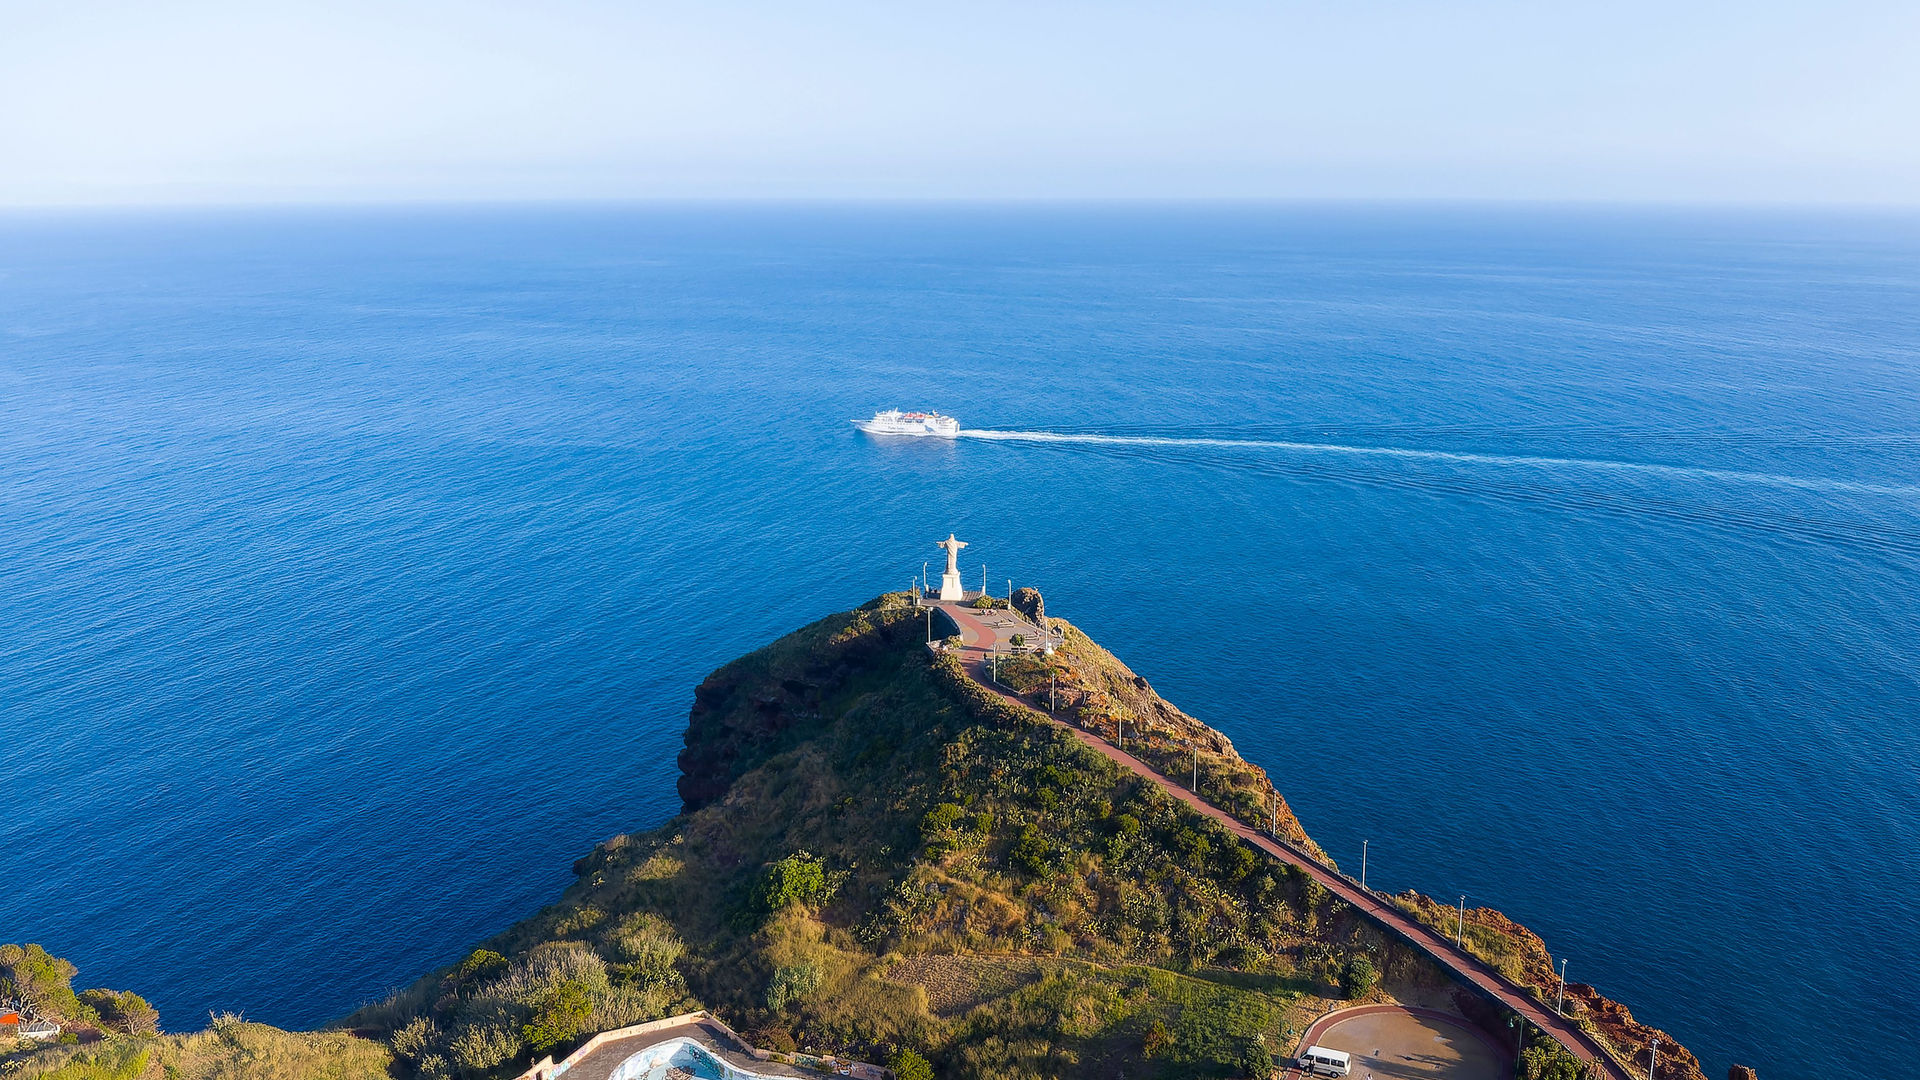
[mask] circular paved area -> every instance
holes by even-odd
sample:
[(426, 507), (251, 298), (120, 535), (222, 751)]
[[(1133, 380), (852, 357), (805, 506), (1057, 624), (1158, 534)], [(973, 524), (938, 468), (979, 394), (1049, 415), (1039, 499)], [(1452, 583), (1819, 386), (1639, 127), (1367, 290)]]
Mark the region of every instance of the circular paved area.
[(1313, 1024), (1300, 1048), (1314, 1044), (1351, 1054), (1351, 1080), (1503, 1080), (1512, 1074), (1511, 1056), (1500, 1050), (1485, 1034), (1457, 1018), (1429, 1010), (1384, 1005), (1359, 1007), (1334, 1013)]

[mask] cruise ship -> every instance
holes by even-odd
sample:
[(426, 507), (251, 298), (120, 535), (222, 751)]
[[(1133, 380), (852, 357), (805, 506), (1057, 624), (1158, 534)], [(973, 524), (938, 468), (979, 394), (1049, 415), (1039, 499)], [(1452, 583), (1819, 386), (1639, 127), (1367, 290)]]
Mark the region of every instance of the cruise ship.
[(929, 436), (948, 438), (956, 437), (958, 429), (957, 419), (934, 412), (903, 412), (897, 409), (879, 412), (870, 420), (850, 421), (862, 431), (877, 435)]

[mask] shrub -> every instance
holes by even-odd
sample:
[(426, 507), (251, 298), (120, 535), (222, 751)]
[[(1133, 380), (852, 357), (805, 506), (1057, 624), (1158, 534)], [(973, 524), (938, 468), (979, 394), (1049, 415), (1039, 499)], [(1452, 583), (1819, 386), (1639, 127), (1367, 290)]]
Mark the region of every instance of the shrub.
[(1009, 860), (1017, 867), (1035, 876), (1043, 876), (1049, 869), (1049, 853), (1045, 839), (1036, 826), (1029, 824), (1024, 827), (1009, 853)]
[(929, 1061), (915, 1051), (905, 1048), (895, 1049), (888, 1061), (889, 1066), (895, 1074), (897, 1080), (934, 1080), (934, 1071)]
[(1164, 1053), (1171, 1047), (1172, 1039), (1164, 1023), (1159, 1020), (1154, 1020), (1143, 1038), (1142, 1047), (1143, 1056), (1150, 1058), (1159, 1056)]
[(1023, 648), (1026, 642), (1023, 634), (1016, 633), (1010, 637), (1010, 644), (1015, 648)]
[(1364, 956), (1355, 956), (1348, 959), (1341, 971), (1340, 984), (1343, 995), (1349, 1000), (1360, 999), (1372, 993), (1378, 985), (1379, 979), (1378, 972), (1371, 960)]
[[(592, 990), (584, 981), (569, 978), (543, 992), (535, 1004), (531, 1019), (522, 1029), (522, 1037), (535, 1052), (545, 1052), (579, 1035), (594, 1007)], [(454, 1044), (457, 1059), (460, 1040), (456, 1037)], [(487, 1068), (491, 1065), (469, 1065), (475, 1068)], [(507, 1059), (504, 1057), (490, 1064), (497, 1064)]]
[(505, 972), (509, 966), (505, 956), (491, 950), (476, 949), (459, 965), (454, 974), (455, 982), (462, 987), (475, 985), (495, 977)]
[[(448, 1042), (448, 1052), (452, 1061), (461, 1068), (477, 1072), (487, 1070), (510, 1061), (520, 1052), (522, 1039), (511, 1032), (491, 1024), (482, 1024), (463, 1028)], [(534, 1049), (544, 1051), (577, 1033), (577, 1027), (545, 1044), (536, 1043)], [(527, 1041), (533, 1041), (530, 1034)]]
[(116, 991), (108, 989), (87, 989), (77, 996), (82, 1005), (97, 1013), (102, 1024), (109, 1029), (131, 1036), (150, 1036), (158, 1033), (158, 1013), (145, 999), (130, 991)]
[(789, 1004), (800, 1001), (818, 990), (822, 982), (822, 971), (814, 964), (803, 964), (792, 966), (784, 966), (777, 969), (767, 988), (766, 999), (768, 1008), (776, 1012), (784, 1010)]
[(607, 945), (619, 963), (614, 970), (621, 978), (643, 987), (665, 987), (677, 990), (683, 983), (676, 966), (684, 951), (684, 944), (670, 924), (656, 915), (641, 912), (622, 917), (609, 935)]
[(1522, 1080), (1581, 1080), (1586, 1074), (1580, 1062), (1556, 1042), (1542, 1040), (1525, 1048), (1518, 1063), (1517, 1073)]
[(810, 905), (825, 901), (828, 890), (824, 866), (818, 859), (802, 850), (772, 864), (763, 878), (755, 898), (758, 907), (765, 912), (777, 912), (795, 904)]
[(1274, 1058), (1261, 1038), (1247, 1039), (1242, 1045), (1239, 1057), (1239, 1071), (1254, 1080), (1267, 1080), (1275, 1074)]
[(955, 803), (943, 802), (930, 809), (923, 817), (921, 825), (922, 838), (930, 842), (942, 838), (955, 828), (963, 814), (963, 809)]

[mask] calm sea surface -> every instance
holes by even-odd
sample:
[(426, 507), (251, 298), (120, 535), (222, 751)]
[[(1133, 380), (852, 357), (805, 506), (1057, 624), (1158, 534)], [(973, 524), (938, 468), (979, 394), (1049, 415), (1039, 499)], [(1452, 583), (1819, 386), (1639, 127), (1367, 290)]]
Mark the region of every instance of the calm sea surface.
[[(812, 618), (906, 586), (950, 530), (961, 536), (969, 582), (1028, 584), (1271, 772), (1314, 836), (1351, 869), (1370, 840), (1369, 882), (1496, 906), (1540, 931), (1576, 981), (1592, 981), (1701, 1053), (1712, 1076), (1736, 1059), (1786, 1077), (1824, 1045), (1861, 1075), (1910, 1075), (1920, 901), (1920, 222), (1913, 218), (1481, 209), (1179, 208), (698, 208), (134, 215), (0, 218), (0, 940), (37, 940), (82, 966), (81, 983), (147, 991), (175, 1029), (225, 1009), (283, 1025), (315, 1025), (401, 984), (554, 897), (591, 843), (672, 815), (674, 763), (693, 686), (715, 666)], [(938, 407), (994, 438), (882, 443), (845, 422), (893, 405)]]

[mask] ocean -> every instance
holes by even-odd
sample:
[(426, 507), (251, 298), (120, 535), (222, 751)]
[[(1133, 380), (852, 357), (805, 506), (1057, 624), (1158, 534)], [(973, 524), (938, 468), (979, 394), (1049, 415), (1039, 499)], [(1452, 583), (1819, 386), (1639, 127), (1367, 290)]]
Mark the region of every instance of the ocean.
[[(1910, 1075), (1915, 1047), (1905, 1004), (1920, 932), (1920, 217), (1870, 213), (1412, 205), (692, 205), (11, 214), (0, 230), (0, 940), (34, 940), (80, 964), (79, 984), (137, 988), (180, 1030), (227, 1009), (278, 1025), (318, 1025), (403, 984), (555, 897), (592, 843), (675, 814), (675, 757), (695, 684), (718, 665), (816, 617), (908, 585), (954, 531), (968, 583), (1040, 587), (1049, 602), (1271, 773), (1315, 838), (1373, 885), (1496, 907), (1540, 932), (1569, 969), (1699, 1052), (1711, 1076), (1738, 1060), (1775, 1077), (1833, 1058), (1862, 1075)], [(846, 423), (885, 407), (938, 407), (969, 431), (959, 440), (875, 440)]]

